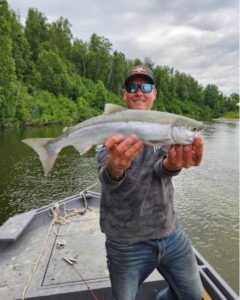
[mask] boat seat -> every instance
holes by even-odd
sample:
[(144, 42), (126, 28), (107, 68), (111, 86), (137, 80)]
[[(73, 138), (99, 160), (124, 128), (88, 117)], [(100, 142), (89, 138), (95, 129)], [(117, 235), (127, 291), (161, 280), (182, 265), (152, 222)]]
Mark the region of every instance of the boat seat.
[(36, 214), (36, 210), (32, 210), (12, 217), (7, 220), (0, 228), (0, 242), (4, 241), (9, 242), (13, 242), (17, 240), (17, 239), (32, 220)]

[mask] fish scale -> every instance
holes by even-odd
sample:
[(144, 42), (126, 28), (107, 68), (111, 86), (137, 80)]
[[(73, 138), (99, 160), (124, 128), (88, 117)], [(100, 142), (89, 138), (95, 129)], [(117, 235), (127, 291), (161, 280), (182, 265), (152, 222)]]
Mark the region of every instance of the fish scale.
[(126, 136), (136, 134), (146, 144), (169, 144), (180, 144), (184, 145), (193, 143), (194, 139), (198, 132), (204, 128), (203, 124), (187, 117), (165, 112), (146, 110), (137, 110), (127, 109), (121, 106), (110, 104), (106, 104), (104, 114), (96, 117), (91, 118), (74, 126), (69, 128), (65, 128), (63, 134), (56, 138), (34, 138), (22, 140), (23, 142), (35, 150), (39, 155), (44, 171), (46, 176), (51, 170), (60, 151), (65, 147), (72, 145), (81, 154), (85, 153), (94, 145), (102, 144), (110, 137), (120, 133)]

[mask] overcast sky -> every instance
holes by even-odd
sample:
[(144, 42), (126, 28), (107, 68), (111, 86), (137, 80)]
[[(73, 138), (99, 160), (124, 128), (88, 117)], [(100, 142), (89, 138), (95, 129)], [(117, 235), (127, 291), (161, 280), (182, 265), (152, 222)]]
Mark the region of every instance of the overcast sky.
[(239, 91), (239, 38), (238, 25), (239, 21), (238, 8), (238, 0), (139, 0), (135, 1), (129, 0), (54, 0), (8, 0), (9, 5), (12, 9), (20, 14), (23, 23), (29, 7), (35, 7), (46, 16), (49, 22), (55, 21), (61, 16), (68, 19), (72, 26), (73, 37), (88, 41), (92, 33), (108, 38), (113, 45), (113, 50), (121, 51), (130, 59), (150, 57), (155, 64), (161, 66), (166, 65), (192, 76), (204, 86), (209, 83), (216, 84), (222, 92), (226, 95)]

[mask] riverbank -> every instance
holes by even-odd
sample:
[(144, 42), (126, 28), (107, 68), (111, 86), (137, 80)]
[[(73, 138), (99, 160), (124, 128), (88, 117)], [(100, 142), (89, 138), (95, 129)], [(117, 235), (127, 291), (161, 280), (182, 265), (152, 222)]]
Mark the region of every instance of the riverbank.
[(224, 116), (223, 114), (222, 118), (231, 119), (239, 119), (240, 115), (240, 111), (239, 110), (237, 111), (232, 111), (224, 113)]
[(239, 118), (228, 118), (223, 117), (219, 118), (213, 119), (213, 121), (223, 123), (237, 123), (239, 120)]

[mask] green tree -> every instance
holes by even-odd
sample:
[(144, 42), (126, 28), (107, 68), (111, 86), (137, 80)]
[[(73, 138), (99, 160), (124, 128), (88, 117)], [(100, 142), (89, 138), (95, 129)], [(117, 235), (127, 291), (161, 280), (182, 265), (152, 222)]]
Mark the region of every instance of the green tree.
[(188, 101), (189, 99), (189, 94), (188, 79), (187, 75), (178, 71), (176, 71), (175, 74), (175, 89), (177, 98), (182, 100), (183, 101)]
[(239, 111), (240, 97), (240, 95), (236, 93), (232, 93), (229, 97), (224, 97), (224, 100), (222, 102), (223, 111), (235, 111), (235, 112)]
[(61, 17), (55, 22), (49, 23), (44, 15), (36, 9), (30, 8), (26, 20), (25, 26), (21, 24), (15, 13), (9, 9), (7, 0), (0, 0), (0, 124), (4, 126), (18, 123), (23, 124), (45, 124), (55, 122), (75, 122), (101, 113), (106, 102), (122, 104), (121, 91), (127, 68), (144, 63), (154, 71), (155, 83), (158, 93), (157, 99), (154, 103), (154, 109), (163, 110), (187, 115), (196, 118), (209, 119), (221, 115), (232, 117), (239, 117), (239, 94), (233, 94), (228, 97), (221, 93), (216, 85), (209, 84), (204, 88), (192, 77), (167, 66), (157, 66), (149, 57), (145, 57), (143, 63), (139, 58), (127, 60), (122, 52), (112, 51), (112, 44), (108, 39), (95, 33), (91, 35), (89, 42), (85, 42), (79, 39), (72, 40), (71, 25), (68, 20)]
[(123, 83), (126, 75), (127, 69), (127, 65), (126, 61), (125, 56), (124, 54), (120, 52), (114, 51), (112, 58), (112, 60), (111, 71), (110, 71), (107, 85), (108, 89), (114, 92), (118, 95), (121, 95), (122, 93)]
[(95, 86), (95, 94), (94, 101), (91, 103), (94, 108), (101, 110), (103, 110), (105, 104), (107, 103), (108, 99), (107, 94), (107, 90), (106, 90), (104, 85), (102, 81), (99, 80)]
[(85, 77), (86, 75), (86, 68), (88, 57), (88, 45), (87, 43), (80, 40), (81, 39), (76, 39), (73, 43), (71, 54), (71, 61), (74, 67), (73, 66), (73, 70), (79, 74), (81, 76)]
[(32, 58), (35, 63), (36, 59), (37, 61), (38, 55), (43, 48), (44, 44), (48, 41), (49, 37), (48, 26), (46, 17), (40, 12), (36, 9), (31, 8), (28, 10), (28, 14), (26, 20), (25, 31), (25, 35), (27, 39), (30, 46), (31, 54)]
[(220, 110), (219, 99), (220, 94), (217, 86), (213, 84), (209, 84), (205, 87), (204, 92), (204, 104), (210, 107), (213, 111), (215, 117), (218, 116)]
[(175, 86), (175, 79), (173, 75), (174, 71), (174, 70), (166, 66), (161, 67), (157, 66), (154, 70), (154, 74), (155, 84), (158, 91), (157, 101), (156, 106), (158, 102), (158, 106), (160, 110), (164, 110), (169, 103), (170, 103), (176, 99)]
[(16, 73), (18, 80), (23, 81), (26, 75), (30, 71), (28, 71), (30, 67), (30, 48), (27, 40), (24, 34), (24, 30), (23, 27), (19, 21), (16, 17), (15, 14), (12, 15), (11, 26), (12, 49), (12, 55), (15, 61), (16, 71)]
[(133, 60), (127, 60), (127, 69), (128, 69), (134, 66), (141, 65), (144, 63), (138, 58), (137, 58)]
[(39, 53), (39, 58), (37, 63), (38, 69), (41, 75), (40, 82), (40, 87), (51, 92), (56, 95), (61, 94), (68, 95), (71, 90), (71, 81), (68, 72), (67, 68), (64, 62), (54, 51), (50, 51), (42, 50), (40, 54)]
[(144, 65), (145, 65), (151, 69), (153, 70), (154, 68), (155, 63), (154, 63), (150, 57), (145, 57), (144, 60)]
[(0, 123), (3, 125), (13, 122), (16, 110), (17, 81), (15, 71), (15, 62), (12, 56), (11, 25), (9, 19), (10, 13), (8, 9), (8, 5), (6, 1), (1, 1), (0, 4)]
[(110, 52), (112, 48), (112, 45), (109, 40), (104, 37), (101, 37), (94, 33), (93, 33), (90, 38), (89, 46), (88, 48), (89, 52), (88, 57), (88, 61), (86, 71), (86, 77), (90, 78), (91, 79), (96, 83), (99, 79), (100, 80), (105, 84), (103, 85), (107, 85), (109, 75), (112, 65), (111, 54)]
[(200, 105), (203, 105), (204, 101), (203, 87), (199, 84), (197, 80), (196, 80), (192, 77), (189, 76), (188, 81), (189, 96), (189, 100), (196, 103)]
[(66, 61), (71, 58), (70, 57), (71, 49), (72, 48), (71, 41), (72, 40), (71, 25), (68, 20), (61, 17), (57, 20), (57, 21), (50, 24), (49, 27), (48, 31), (49, 35), (49, 44), (50, 50), (54, 50), (55, 48), (55, 51), (60, 57)]
[(9, 21), (11, 14), (10, 10), (9, 9), (8, 2), (5, 0), (0, 0), (0, 16), (4, 18), (4, 19)]

